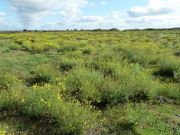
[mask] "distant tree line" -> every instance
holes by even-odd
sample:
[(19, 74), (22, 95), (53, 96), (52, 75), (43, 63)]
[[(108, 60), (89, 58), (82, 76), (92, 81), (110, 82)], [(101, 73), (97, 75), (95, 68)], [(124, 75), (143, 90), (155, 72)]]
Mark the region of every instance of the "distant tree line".
[(59, 30), (32, 30), (24, 29), (21, 31), (15, 30), (17, 31), (0, 31), (0, 33), (9, 33), (24, 32), (57, 32), (72, 31), (91, 31), (95, 32), (102, 31), (152, 31), (167, 30), (180, 30), (180, 27), (177, 27), (173, 28), (153, 28), (139, 29), (131, 29), (121, 30), (116, 28), (108, 29), (90, 29), (92, 30), (86, 29), (73, 29)]

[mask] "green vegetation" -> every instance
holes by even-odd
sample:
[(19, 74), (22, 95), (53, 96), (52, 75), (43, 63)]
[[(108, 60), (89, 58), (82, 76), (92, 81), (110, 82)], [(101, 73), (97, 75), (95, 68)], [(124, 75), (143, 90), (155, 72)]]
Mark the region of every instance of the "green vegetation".
[(175, 29), (173, 30), (146, 30), (120, 31), (116, 30), (108, 31), (86, 31), (42, 32), (32, 32), (0, 33), (0, 135), (10, 134), (27, 135), (33, 134), (46, 135), (180, 135), (180, 51), (180, 31)]

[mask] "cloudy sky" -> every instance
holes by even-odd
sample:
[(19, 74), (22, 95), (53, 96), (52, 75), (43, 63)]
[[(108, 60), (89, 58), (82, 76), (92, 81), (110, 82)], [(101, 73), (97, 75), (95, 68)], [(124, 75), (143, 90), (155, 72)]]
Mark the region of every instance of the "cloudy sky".
[(146, 28), (159, 28), (180, 27), (180, 0), (0, 0), (0, 30), (20, 30), (25, 28), (28, 29), (60, 29), (93, 29), (100, 28), (104, 29), (115, 28), (123, 29)]

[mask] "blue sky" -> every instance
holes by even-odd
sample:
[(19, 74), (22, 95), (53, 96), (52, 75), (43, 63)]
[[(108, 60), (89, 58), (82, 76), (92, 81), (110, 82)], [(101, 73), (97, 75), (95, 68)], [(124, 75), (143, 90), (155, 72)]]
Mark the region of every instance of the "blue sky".
[(113, 28), (124, 29), (147, 28), (159, 28), (180, 27), (180, 0), (48, 0), (50, 1), (44, 0), (0, 0), (0, 30), (20, 30), (25, 28), (28, 29), (90, 29), (94, 29), (99, 28), (106, 29)]

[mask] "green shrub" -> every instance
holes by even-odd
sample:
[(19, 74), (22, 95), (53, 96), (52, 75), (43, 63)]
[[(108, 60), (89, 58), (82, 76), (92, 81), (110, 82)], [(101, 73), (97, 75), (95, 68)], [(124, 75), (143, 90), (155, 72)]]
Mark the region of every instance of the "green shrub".
[(19, 79), (14, 75), (9, 73), (3, 72), (1, 73), (0, 74), (0, 111), (4, 109), (7, 109), (16, 108), (16, 104), (15, 102), (19, 100), (21, 93), (21, 91), (25, 89), (25, 87), (23, 85), (23, 81)]
[(66, 52), (70, 52), (75, 51), (78, 49), (78, 44), (75, 42), (71, 41), (67, 41), (62, 43), (64, 44), (60, 46), (60, 49), (58, 49), (58, 52), (64, 52), (62, 53)]
[(8, 105), (10, 100), (8, 94), (8, 92), (6, 91), (2, 91), (0, 88), (0, 111), (4, 110), (4, 108), (8, 108)]
[(96, 125), (98, 121), (97, 117), (99, 116), (99, 112), (93, 111), (91, 106), (86, 105), (82, 106), (78, 101), (74, 100), (68, 101), (69, 102), (64, 101), (64, 95), (60, 94), (64, 87), (62, 84), (56, 86), (54, 85), (49, 85), (39, 86), (35, 85), (30, 89), (25, 91), (21, 91), (17, 92), (18, 90), (15, 91), (20, 94), (16, 95), (16, 96), (11, 93), (4, 93), (0, 92), (0, 97), (2, 97), (2, 100), (0, 100), (0, 111), (4, 106), (10, 108), (7, 110), (14, 110), (14, 112), (20, 113), (31, 119), (31, 118), (36, 117), (40, 118), (42, 117), (48, 120), (49, 118), (49, 123), (53, 121), (55, 125), (52, 126), (51, 133), (54, 134), (65, 134), (82, 135), (86, 134), (90, 130), (95, 130)]
[(92, 49), (90, 48), (86, 48), (82, 50), (82, 53), (85, 55), (90, 55), (92, 53)]
[(68, 72), (68, 71), (73, 69), (77, 64), (76, 65), (76, 60), (74, 59), (69, 59), (63, 58), (65, 59), (60, 60), (60, 62), (58, 62), (58, 68), (63, 72)]
[(176, 71), (174, 71), (174, 78), (176, 82), (180, 83), (180, 68)]
[(66, 46), (64, 47), (63, 47), (59, 49), (58, 48), (58, 52), (62, 52), (75, 51), (79, 48), (75, 46)]
[(12, 42), (9, 46), (9, 48), (13, 50), (17, 50), (21, 49), (21, 46), (17, 44), (13, 43)]
[(105, 118), (103, 124), (104, 122), (104, 127), (102, 132), (103, 132), (104, 135), (134, 135), (138, 134), (136, 130), (135, 129), (135, 124), (129, 120), (128, 116), (128, 112), (126, 112), (126, 107), (118, 107), (114, 106), (116, 107), (109, 108), (105, 111), (104, 112), (104, 116)]
[(109, 76), (115, 79), (119, 78), (118, 77), (118, 75), (117, 71), (118, 65), (111, 62), (102, 61), (98, 60), (94, 60), (89, 62), (87, 62), (86, 66), (91, 69), (97, 70), (102, 73), (103, 73), (104, 77), (108, 77)]
[(82, 68), (80, 69), (76, 69), (72, 71), (73, 72), (69, 74), (66, 79), (67, 91), (70, 95), (74, 96), (81, 101), (85, 100), (98, 101), (99, 101), (101, 96), (101, 92), (98, 90), (98, 86), (99, 88), (102, 82), (103, 78), (103, 77), (100, 73), (95, 71), (91, 71), (87, 69)]
[[(137, 135), (142, 134), (153, 135), (157, 134), (164, 135), (170, 135), (174, 132), (178, 133), (178, 121), (174, 121), (174, 119), (169, 117), (168, 116), (173, 116), (174, 113), (178, 113), (177, 110), (175, 111), (172, 106), (168, 105), (156, 106), (144, 104), (128, 104), (125, 106), (116, 106), (108, 108), (104, 113), (105, 118), (104, 122), (104, 126), (105, 130), (103, 130), (103, 134), (108, 135), (112, 135), (116, 134), (121, 135)], [(166, 117), (164, 117), (164, 115), (169, 115)]]
[(131, 100), (136, 101), (145, 101), (151, 99), (154, 95), (156, 93), (154, 93), (158, 87), (158, 84), (149, 77), (148, 74), (145, 73), (138, 64), (133, 64), (128, 67), (129, 66), (120, 67), (118, 70), (118, 81), (120, 85), (120, 89), (128, 94), (128, 98)]
[(22, 45), (23, 44), (23, 40), (19, 39), (17, 39), (13, 42), (15, 42), (15, 44)]
[(173, 108), (169, 105), (162, 105), (161, 107), (157, 106), (149, 105), (145, 104), (141, 104), (137, 105), (129, 104), (126, 110), (128, 121), (134, 123), (134, 130), (139, 134), (155, 134), (168, 135), (173, 134), (174, 131), (177, 132), (177, 129), (171, 127), (177, 127), (177, 122), (174, 121), (173, 118), (164, 117), (164, 115), (168, 114), (168, 116), (172, 116), (172, 112), (175, 110), (170, 110)]
[(9, 73), (3, 72), (1, 72), (0, 75), (0, 91), (3, 90), (7, 90), (16, 89), (19, 87), (19, 83), (20, 85), (22, 81), (18, 79), (19, 78)]
[(45, 65), (40, 65), (35, 68), (35, 69), (31, 71), (31, 77), (29, 77), (26, 81), (27, 85), (30, 86), (35, 85), (33, 84), (43, 85), (45, 83), (55, 82), (55, 81), (59, 76), (60, 74), (54, 67), (47, 64), (43, 64)]
[(101, 101), (99, 103), (95, 103), (95, 105), (101, 108), (101, 107), (105, 107), (109, 105), (112, 105), (120, 103), (124, 103), (128, 101), (128, 91), (127, 91), (123, 88), (124, 86), (117, 81), (114, 81), (110, 78), (105, 78), (103, 82), (104, 82), (99, 88), (101, 92)]
[(76, 135), (85, 134), (89, 129), (93, 129), (95, 125), (94, 125), (96, 121), (97, 115), (94, 111), (92, 111), (91, 107), (81, 107), (81, 104), (77, 101), (72, 101), (67, 102), (63, 101), (63, 95), (58, 94), (59, 88), (57, 90), (49, 85), (46, 85), (42, 87), (35, 86), (32, 90), (28, 91), (28, 92), (22, 104), (22, 108), (23, 112), (29, 115), (36, 116), (45, 116), (49, 114), (57, 123), (55, 130), (58, 134), (72, 134)]
[(0, 39), (0, 45), (1, 47), (6, 46), (7, 46), (12, 43), (13, 43), (13, 41), (9, 39), (3, 38), (4, 39)]
[[(129, 100), (134, 102), (135, 101), (139, 102), (142, 101), (146, 101), (153, 98), (154, 97), (156, 93), (155, 92), (158, 88), (158, 84), (150, 79), (147, 74), (146, 74), (142, 71), (138, 65), (133, 65), (132, 63), (131, 67), (122, 66), (118, 64), (111, 64), (111, 68), (112, 67), (110, 71), (115, 71), (113, 72), (108, 72), (110, 76), (105, 76), (103, 77), (101, 73), (96, 71), (88, 71), (80, 69), (77, 70), (68, 76), (67, 83), (69, 89), (74, 96), (79, 97), (77, 98), (81, 100), (83, 99), (90, 100), (94, 102), (95, 106), (103, 106), (107, 104), (115, 104), (129, 101)], [(103, 67), (105, 68), (104, 70), (102, 66), (99, 70), (104, 72), (107, 67)], [(88, 82), (90, 80), (90, 84), (86, 85), (86, 81)]]
[(58, 45), (54, 44), (53, 42), (47, 41), (32, 42), (28, 40), (24, 40), (26, 41), (23, 41), (22, 48), (26, 50), (27, 51), (29, 51), (33, 53), (42, 53), (50, 50), (56, 48), (58, 48)]
[(161, 57), (160, 55), (160, 58), (158, 62), (159, 67), (157, 72), (154, 73), (157, 75), (167, 77), (172, 77), (173, 79), (174, 75), (174, 74), (178, 69), (180, 65), (180, 64), (174, 57), (166, 55), (162, 55)]
[[(119, 52), (124, 52), (125, 57), (127, 57), (130, 62), (135, 63), (139, 63), (139, 64), (144, 66), (150, 64), (156, 64), (157, 62), (157, 56), (159, 48), (156, 44), (142, 44), (142, 43), (137, 45), (137, 43), (133, 46), (129, 46), (129, 45), (127, 46), (123, 45), (125, 46), (120, 46), (118, 49), (121, 51)], [(150, 54), (152, 55), (149, 55)]]
[(159, 101), (161, 103), (175, 103), (179, 104), (180, 102), (180, 90), (177, 84), (177, 87), (175, 84), (175, 86), (171, 84), (163, 84), (157, 91), (156, 97), (157, 101)]

